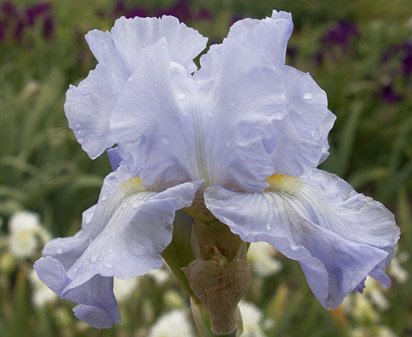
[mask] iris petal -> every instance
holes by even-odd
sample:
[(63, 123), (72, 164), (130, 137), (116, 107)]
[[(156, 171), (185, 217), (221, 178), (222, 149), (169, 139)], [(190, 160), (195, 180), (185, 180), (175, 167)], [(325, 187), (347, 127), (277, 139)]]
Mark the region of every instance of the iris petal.
[(192, 59), (205, 48), (207, 40), (195, 30), (181, 23), (175, 17), (165, 16), (161, 18), (137, 18), (129, 19), (121, 18), (117, 20), (111, 32), (104, 32), (96, 30), (90, 31), (85, 37), (98, 62), (96, 69), (91, 71), (88, 77), (80, 83), (78, 87), (71, 86), (67, 93), (65, 108), (66, 115), (70, 127), (74, 132), (78, 141), (82, 146), (83, 150), (93, 159), (99, 156), (108, 148), (114, 145), (111, 133), (109, 120), (118, 96), (118, 92), (122, 89), (127, 80), (131, 76), (138, 66), (143, 49), (164, 39), (168, 42), (170, 61), (178, 63), (185, 67), (190, 73), (196, 69)]
[(201, 60), (203, 70), (191, 78), (181, 65), (169, 62), (167, 43), (164, 39), (144, 51), (139, 68), (130, 79), (120, 97), (111, 121), (111, 127), (116, 142), (120, 144), (136, 143), (133, 150), (128, 152), (141, 159), (142, 165), (137, 173), (148, 184), (172, 185), (179, 181), (204, 179), (208, 185), (222, 185), (245, 190), (263, 190), (266, 185), (265, 180), (273, 170), (272, 158), (265, 145), (274, 138), (274, 123), (285, 115), (285, 98), (279, 70), (260, 66), (260, 57), (228, 40), (223, 46), (215, 48)]
[(322, 305), (328, 308), (337, 307), (348, 293), (358, 289), (368, 274), (374, 277), (378, 274), (384, 274), (384, 269), (390, 257), (389, 251), (393, 249), (399, 237), (399, 230), (394, 221), (393, 214), (376, 201), (355, 192), (351, 186), (336, 176), (313, 168), (298, 178), (286, 176), (277, 176), (270, 190), (264, 193), (239, 193), (217, 186), (205, 190), (205, 204), (218, 219), (226, 224), (246, 242), (267, 241), (288, 257), (299, 261), (310, 287)]
[(260, 55), (263, 59), (266, 65), (275, 66), (280, 66), (285, 64), (285, 60), (287, 43), (292, 33), (293, 28), (292, 17), (290, 13), (273, 11), (272, 16), (262, 20), (250, 19), (245, 19), (235, 22), (230, 29), (227, 39), (231, 39), (244, 48), (248, 49)]
[(35, 267), (41, 280), (60, 296), (79, 304), (75, 309), (75, 315), (96, 327), (108, 327), (119, 320), (117, 305), (112, 291), (113, 277), (128, 278), (140, 275), (162, 266), (161, 254), (172, 239), (172, 226), (176, 210), (190, 206), (200, 183), (185, 183), (161, 192), (146, 192), (137, 178), (130, 179), (124, 167), (120, 166), (116, 172), (110, 174), (105, 180), (98, 204), (84, 213), (82, 228), (78, 234), (70, 238), (59, 238), (48, 243), (44, 249), (42, 258), (36, 262)]

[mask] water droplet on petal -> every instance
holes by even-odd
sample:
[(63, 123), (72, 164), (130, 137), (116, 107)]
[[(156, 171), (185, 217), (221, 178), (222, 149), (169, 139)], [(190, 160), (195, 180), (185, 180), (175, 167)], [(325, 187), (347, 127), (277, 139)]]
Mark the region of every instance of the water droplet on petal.
[(214, 115), (213, 111), (211, 109), (207, 114), (208, 117), (213, 117)]
[(78, 268), (74, 268), (74, 270), (72, 271), (77, 272), (78, 270)]
[(134, 240), (130, 240), (128, 244), (128, 247), (130, 251), (133, 255), (140, 256), (144, 254), (146, 249), (145, 248), (145, 247), (140, 244), (137, 240), (133, 239)]
[(80, 128), (82, 126), (79, 124), (75, 124), (74, 127), (76, 128)]
[(307, 100), (311, 100), (313, 97), (313, 93), (311, 92), (305, 92), (303, 96), (303, 98)]
[(113, 249), (109, 249), (108, 252), (109, 253), (113, 253)]
[(142, 204), (139, 202), (135, 202), (132, 204), (132, 208), (136, 209)]
[(84, 216), (84, 220), (85, 224), (89, 224), (91, 221), (93, 217), (93, 214), (87, 214)]
[(107, 195), (103, 195), (101, 199), (102, 199), (102, 201), (108, 200), (107, 199)]
[(272, 222), (271, 221), (267, 221), (266, 224), (266, 228), (267, 230), (271, 230), (272, 228)]
[(112, 264), (108, 263), (106, 263), (102, 265), (105, 266), (103, 267), (110, 269), (113, 267)]
[(231, 147), (232, 145), (231, 141), (228, 141), (225, 143), (226, 147)]
[(92, 254), (90, 258), (90, 262), (93, 263), (95, 263), (98, 259), (100, 255), (100, 253), (98, 252), (96, 252)]
[(59, 255), (63, 254), (64, 251), (63, 248), (58, 248), (56, 252), (57, 252), (58, 256)]
[(89, 247), (85, 250), (89, 252), (90, 250), (91, 252), (91, 247)]
[(186, 94), (182, 92), (177, 92), (176, 95), (177, 98), (181, 100), (185, 99), (186, 98)]
[(233, 106), (235, 105), (235, 101), (230, 101), (230, 103), (228, 103), (232, 106)]
[(274, 112), (273, 114), (273, 118), (277, 120), (281, 120), (284, 114), (281, 112)]
[(115, 236), (117, 232), (116, 230), (113, 230), (111, 234), (113, 236)]

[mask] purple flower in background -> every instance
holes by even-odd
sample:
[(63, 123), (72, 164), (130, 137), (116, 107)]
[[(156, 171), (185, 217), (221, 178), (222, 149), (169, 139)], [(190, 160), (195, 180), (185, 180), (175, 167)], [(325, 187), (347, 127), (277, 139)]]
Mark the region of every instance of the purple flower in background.
[(10, 0), (7, 0), (0, 4), (0, 13), (4, 13), (2, 14), (7, 17), (12, 17), (16, 15), (17, 15), (17, 9), (14, 3)]
[(383, 53), (381, 68), (383, 71), (382, 82), (384, 82), (381, 87), (380, 96), (382, 100), (388, 103), (396, 103), (403, 100), (404, 96), (396, 92), (395, 87), (404, 86), (408, 85), (412, 71), (412, 42), (407, 41), (393, 46)]
[(5, 1), (0, 6), (0, 40), (4, 40), (8, 34), (11, 34), (14, 39), (18, 41), (22, 41), (27, 27), (33, 26), (40, 22), (41, 22), (43, 35), (47, 40), (52, 37), (54, 30), (54, 21), (51, 12), (51, 4), (48, 2), (40, 2), (25, 8), (18, 9), (12, 1)]
[(62, 298), (78, 303), (74, 310), (77, 317), (98, 328), (108, 327), (121, 319), (113, 290), (113, 277), (128, 278), (143, 274), (162, 266), (161, 254), (171, 241), (175, 212), (193, 205), (205, 209), (245, 242), (266, 241), (289, 258), (298, 261), (315, 296), (325, 308), (335, 308), (349, 292), (361, 290), (368, 274), (387, 286), (391, 283), (384, 271), (393, 255), (399, 233), (392, 214), (382, 204), (354, 191), (352, 187), (340, 178), (316, 167), (328, 157), (328, 135), (336, 117), (328, 110), (326, 94), (309, 75), (285, 64), (286, 48), (293, 26), (290, 13), (273, 11), (272, 16), (262, 20), (246, 19), (235, 22), (223, 44), (212, 46), (200, 59), (201, 69), (192, 61), (205, 47), (208, 40), (173, 17), (118, 19), (110, 32), (92, 30), (85, 37), (99, 64), (77, 87), (71, 86), (67, 92), (65, 110), (70, 126), (82, 147), (92, 159), (108, 151), (115, 171), (106, 177), (97, 203), (83, 213), (82, 228), (74, 237), (56, 239), (47, 244), (35, 266), (40, 279)]
[(177, 18), (182, 21), (189, 21), (193, 19), (194, 15), (188, 0), (178, 0), (176, 3), (168, 8), (159, 10), (156, 14), (156, 16), (169, 15), (175, 16)]
[(403, 98), (403, 96), (395, 92), (395, 91), (392, 85), (388, 84), (388, 85), (383, 86), (381, 90), (381, 96), (382, 100), (388, 103), (396, 103), (402, 100)]
[(331, 59), (335, 61), (336, 57), (336, 51), (347, 53), (351, 51), (351, 42), (356, 38), (360, 36), (359, 28), (353, 23), (348, 21), (342, 21), (337, 23), (331, 28), (321, 36), (321, 47), (319, 51), (315, 54), (314, 59), (316, 63), (320, 64), (326, 59)]
[(322, 43), (329, 45), (339, 45), (343, 47), (346, 47), (352, 38), (357, 37), (360, 35), (359, 31), (356, 25), (351, 22), (346, 21), (339, 22), (324, 34), (321, 39)]
[(43, 23), (43, 37), (46, 39), (50, 39), (53, 35), (54, 31), (54, 27), (55, 27), (53, 18), (49, 15), (47, 15), (44, 20)]
[(36, 20), (40, 17), (44, 17), (47, 14), (49, 14), (50, 8), (50, 3), (46, 2), (39, 2), (26, 9), (25, 14), (27, 24), (31, 26), (35, 24)]

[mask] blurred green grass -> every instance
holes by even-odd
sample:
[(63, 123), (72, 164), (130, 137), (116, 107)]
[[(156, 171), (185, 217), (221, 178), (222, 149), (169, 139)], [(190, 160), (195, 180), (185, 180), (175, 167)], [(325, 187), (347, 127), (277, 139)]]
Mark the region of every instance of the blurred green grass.
[[(264, 17), (276, 9), (292, 11), (296, 28), (289, 44), (296, 49), (296, 56), (288, 58), (288, 63), (311, 74), (328, 95), (329, 107), (338, 117), (330, 136), (331, 155), (322, 167), (350, 181), (356, 189), (381, 201), (395, 213), (403, 234), (400, 243), (400, 250), (412, 253), (412, 86), (410, 74), (400, 82), (393, 79), (393, 69), (402, 60), (394, 58), (392, 68), (383, 63), (382, 56), (391, 48), (408, 40), (412, 32), (412, 2), (407, 0), (366, 0), (333, 2), (322, 0), (308, 2), (301, 0), (223, 1), (211, 0), (206, 3), (194, 1), (190, 4), (195, 8), (207, 8), (212, 15), (211, 20), (194, 20), (188, 23), (215, 42), (221, 41), (227, 33), (230, 23), (237, 17)], [(19, 210), (28, 209), (39, 213), (45, 225), (54, 236), (72, 235), (78, 230), (82, 211), (95, 202), (104, 176), (111, 170), (105, 157), (92, 161), (82, 152), (67, 125), (63, 110), (66, 89), (70, 83), (78, 83), (96, 63), (82, 38), (89, 29), (109, 29), (115, 17), (110, 14), (115, 5), (114, 1), (78, 1), (60, 0), (52, 2), (51, 11), (56, 24), (52, 39), (43, 38), (40, 26), (31, 27), (19, 42), (11, 37), (0, 42), (0, 215), (4, 219)], [(77, 328), (78, 324), (71, 315), (66, 315), (64, 324), (56, 318), (56, 306), (66, 313), (70, 306), (60, 303), (42, 310), (33, 310), (30, 298), (31, 291), (27, 278), (31, 261), (23, 261), (7, 275), (0, 275), (0, 336), (132, 336), (139, 325), (146, 326), (162, 312), (161, 289), (151, 289), (149, 285), (137, 294), (134, 302), (124, 307), (125, 322), (122, 326), (105, 331)], [(342, 323), (317, 303), (311, 294), (297, 265), (285, 260), (283, 272), (264, 281), (261, 296), (247, 295), (277, 321), (267, 336), (346, 336), (351, 323)], [(412, 336), (412, 283), (393, 286), (387, 294), (392, 307), (382, 315), (382, 323), (390, 327), (400, 336)], [(322, 36), (341, 20), (356, 23), (360, 33), (347, 47), (324, 50), (322, 46)], [(381, 88), (389, 82), (404, 96), (403, 100), (391, 103), (382, 100)], [(170, 6), (174, 1), (128, 1), (128, 6), (145, 6), (153, 11)], [(148, 320), (140, 319), (143, 310), (153, 311)], [(321, 50), (326, 56), (321, 63), (315, 57)], [(36, 1), (16, 1), (21, 8)], [(407, 269), (412, 273), (409, 263)]]

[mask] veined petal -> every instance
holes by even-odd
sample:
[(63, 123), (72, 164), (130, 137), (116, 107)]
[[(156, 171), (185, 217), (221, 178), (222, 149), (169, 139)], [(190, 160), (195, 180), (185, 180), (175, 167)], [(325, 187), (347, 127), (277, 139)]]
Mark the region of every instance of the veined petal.
[(90, 72), (88, 77), (80, 83), (78, 87), (71, 86), (67, 93), (65, 109), (70, 128), (74, 131), (77, 139), (89, 156), (93, 159), (99, 156), (108, 148), (114, 145), (112, 138), (109, 121), (119, 92), (138, 66), (143, 49), (164, 39), (168, 42), (170, 60), (183, 65), (190, 73), (197, 69), (192, 59), (205, 48), (207, 40), (195, 30), (188, 27), (173, 17), (165, 16), (161, 18), (137, 18), (129, 19), (121, 18), (117, 20), (111, 32), (104, 32), (97, 30), (90, 31), (85, 37), (98, 62), (96, 69)]
[(272, 151), (271, 154), (274, 167), (274, 172), (278, 174), (287, 174), (295, 176), (301, 175), (306, 168), (313, 168), (318, 166), (321, 162), (327, 158), (329, 145), (327, 140), (328, 134), (336, 118), (327, 108), (327, 98), (326, 94), (316, 83), (309, 74), (301, 72), (294, 68), (285, 66), (282, 72), (282, 77), (285, 87), (285, 95), (287, 103), (287, 113), (283, 119), (278, 121), (275, 126), (275, 138), (271, 147)]
[(131, 178), (124, 166), (120, 166), (118, 170), (112, 173), (106, 178), (97, 204), (83, 214), (82, 230), (72, 238), (56, 239), (47, 244), (43, 252), (43, 256), (35, 265), (39, 278), (61, 297), (79, 304), (74, 311), (75, 315), (95, 327), (108, 327), (120, 320), (113, 292), (113, 277), (128, 278), (142, 274), (162, 266), (161, 253), (172, 240), (172, 227), (175, 211), (191, 205), (199, 183), (185, 183), (168, 189), (162, 192), (152, 192), (144, 190), (138, 178)]
[(336, 176), (313, 168), (298, 178), (282, 175), (274, 175), (269, 182), (272, 188), (263, 193), (239, 193), (219, 187), (208, 188), (205, 192), (205, 204), (219, 220), (226, 224), (246, 242), (267, 241), (288, 257), (299, 261), (310, 287), (322, 305), (328, 308), (337, 307), (348, 293), (360, 289), (364, 279), (368, 274), (374, 277), (378, 274), (382, 276), (389, 257), (388, 252), (392, 250), (399, 237), (399, 230), (395, 223), (393, 214), (386, 209), (382, 204), (355, 192), (351, 186)]
[(156, 43), (162, 39), (166, 40), (170, 57), (170, 61), (178, 63), (184, 66), (189, 73), (197, 69), (193, 60), (206, 46), (208, 39), (202, 36), (199, 32), (194, 29), (187, 27), (184, 23), (180, 23), (178, 19), (172, 16), (164, 16), (160, 18), (142, 18), (138, 17), (127, 19), (123, 17), (117, 20), (111, 32), (112, 37), (116, 47), (130, 73), (133, 73), (138, 67), (142, 51), (147, 47)]
[(250, 19), (245, 19), (235, 22), (230, 29), (227, 39), (231, 39), (244, 48), (248, 49), (260, 55), (263, 59), (266, 65), (273, 66), (277, 66), (284, 65), (286, 53), (287, 43), (292, 33), (293, 27), (292, 17), (290, 13), (273, 11), (272, 16), (262, 20)]
[(162, 41), (144, 51), (140, 66), (130, 79), (118, 101), (111, 123), (111, 128), (116, 142), (120, 144), (134, 143), (136, 156), (144, 159), (138, 174), (148, 184), (172, 185), (171, 180), (178, 178), (182, 181), (204, 179), (207, 185), (222, 185), (245, 190), (263, 190), (266, 186), (266, 178), (273, 170), (272, 160), (265, 144), (274, 138), (274, 124), (277, 119), (281, 119), (285, 112), (285, 100), (280, 91), (284, 89), (279, 80), (280, 72), (275, 69), (260, 66), (260, 57), (229, 41), (222, 47), (212, 48), (212, 55), (202, 59), (202, 66), (206, 63), (207, 71), (196, 73), (195, 80), (178, 64), (169, 62), (168, 50), (166, 41)]
[(274, 142), (277, 122), (286, 116), (286, 103), (281, 69), (263, 66), (262, 58), (255, 53), (238, 45), (228, 38), (223, 44), (212, 49), (207, 54), (202, 56), (200, 61), (202, 67), (194, 76), (200, 91), (199, 106), (203, 113), (205, 128), (205, 141), (204, 145), (208, 176), (212, 184), (223, 186), (237, 190), (262, 191), (266, 186), (265, 178), (272, 173), (274, 169), (270, 154), (271, 149), (266, 146)]

